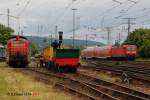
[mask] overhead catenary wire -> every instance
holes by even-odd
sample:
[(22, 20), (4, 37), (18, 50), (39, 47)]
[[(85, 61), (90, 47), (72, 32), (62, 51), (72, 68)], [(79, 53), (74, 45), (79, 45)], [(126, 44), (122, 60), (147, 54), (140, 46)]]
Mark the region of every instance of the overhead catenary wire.
[[(140, 0), (137, 1), (135, 2), (137, 3), (134, 3), (130, 6), (127, 8), (126, 12), (123, 12), (125, 13), (118, 15), (120, 16), (116, 17), (112, 18), (116, 20), (115, 22), (114, 20), (110, 22), (112, 25), (114, 21), (115, 23), (121, 20), (118, 19), (122, 18), (125, 14), (128, 14), (126, 13), (130, 10), (140, 2)], [(111, 17), (110, 19), (112, 19)], [(128, 1), (129, 0), (127, 0), (127, 1)], [(119, 24), (120, 24), (120, 23), (119, 22)]]
[[(133, 14), (142, 12), (142, 13), (146, 10), (150, 9), (150, 8), (141, 8), (143, 9), (134, 10), (136, 11), (132, 12), (129, 13), (125, 11), (126, 12), (121, 12), (125, 10), (121, 10), (120, 14), (121, 13), (123, 14), (118, 15), (115, 17), (113, 18), (117, 18), (115, 19), (120, 18), (127, 16), (126, 17), (132, 14), (133, 16)], [(136, 17), (135, 14), (134, 17)], [(130, 10), (131, 10), (131, 9), (130, 8)]]
[[(114, 27), (118, 27), (124, 24), (120, 24)], [(131, 5), (128, 9), (131, 7), (132, 7)], [(136, 2), (135, 5), (137, 4)], [(127, 13), (126, 11), (125, 13)], [(141, 0), (139, 0), (139, 1), (140, 1)], [(128, 10), (127, 9), (127, 11), (128, 11)], [(129, 32), (128, 31), (128, 33), (129, 33)]]
[[(150, 9), (150, 8), (144, 8), (133, 11), (135, 12), (128, 13), (129, 9), (130, 10), (140, 2), (140, 0), (139, 1), (138, 0), (136, 4), (133, 4), (133, 6), (129, 7), (126, 11), (119, 15), (114, 18), (117, 19), (124, 17), (125, 15), (126, 17), (132, 14), (132, 15), (136, 12), (137, 13), (142, 12), (146, 10)], [(135, 15), (131, 17), (136, 17), (137, 18)], [(141, 18), (143, 16), (144, 17), (142, 14)]]
[(18, 0), (16, 4), (17, 5), (19, 6), (21, 1), (22, 0)]
[(150, 19), (146, 19), (148, 20), (144, 20), (136, 23), (137, 24), (142, 24), (146, 23), (150, 21)]
[[(126, 12), (123, 13), (126, 14), (127, 14), (130, 9), (131, 9), (138, 4), (140, 0), (139, 0), (135, 2), (132, 2), (134, 3), (130, 6), (129, 7), (126, 11)], [(118, 27), (124, 24), (120, 23), (116, 25), (111, 26), (114, 27)], [(123, 15), (119, 15), (122, 17), (123, 17)], [(129, 0), (129, 1), (130, 1), (131, 0)], [(141, 10), (141, 9), (140, 8), (140, 10)]]
[[(119, 5), (116, 5), (115, 6), (113, 5), (114, 6), (106, 10), (97, 16), (95, 17), (95, 16), (94, 17), (89, 17), (90, 19), (95, 19), (96, 20), (97, 17), (99, 18), (101, 16), (107, 13), (109, 13), (111, 11), (116, 8), (123, 4), (122, 3), (119, 3)], [(109, 2), (105, 2), (105, 5), (106, 5), (106, 3), (109, 3), (110, 1)], [(83, 17), (81, 17), (83, 19)], [(101, 4), (104, 5), (104, 4)], [(112, 1), (111, 1), (112, 2)]]
[(62, 13), (58, 15), (59, 16), (55, 18), (57, 19), (54, 21), (54, 25), (55, 27), (57, 23), (58, 25), (58, 23), (65, 14), (69, 8), (73, 5), (73, 3), (77, 1), (78, 0), (71, 0), (73, 1), (69, 3), (65, 8)]
[(100, 16), (103, 17), (103, 15), (109, 13), (110, 12), (121, 5), (123, 4), (119, 4), (119, 5), (111, 7), (112, 8), (108, 9), (100, 14), (99, 16), (98, 14), (98, 19)]
[[(127, 13), (128, 12), (129, 9), (133, 8), (133, 6), (134, 6), (138, 3), (140, 3), (138, 2), (141, 0), (137, 1), (137, 3), (135, 3), (131, 6), (128, 8), (128, 10), (126, 10), (127, 12), (124, 13)], [(113, 28), (122, 26), (124, 24), (120, 23), (116, 25), (111, 26), (113, 27)], [(122, 14), (121, 16), (123, 16)], [(119, 21), (118, 19), (117, 21)], [(116, 22), (115, 20), (114, 22)], [(117, 19), (117, 18), (116, 17), (116, 19)], [(111, 24), (112, 24), (112, 23), (111, 22)]]
[[(61, 13), (62, 15), (61, 16), (58, 16), (58, 19), (56, 19), (57, 22), (55, 24), (58, 24), (60, 20), (62, 19), (62, 18), (66, 13), (68, 9), (73, 5), (72, 4), (69, 6), (69, 4), (67, 5), (67, 7), (65, 7), (65, 10)], [(117, 27), (117, 25), (120, 25), (121, 22), (120, 22), (120, 20), (118, 20), (119, 21), (119, 23), (117, 23), (117, 20), (114, 21), (114, 23), (110, 22), (112, 24), (112, 27)], [(75, 2), (79, 4), (81, 3), (78, 3), (79, 1), (87, 1), (87, 0), (77, 0), (78, 2)], [(109, 11), (104, 14), (108, 14), (109, 17), (111, 11)], [(127, 14), (128, 13), (128, 10), (125, 8), (126, 12), (124, 14)], [(24, 13), (23, 9), (22, 10), (23, 11), (22, 14), (20, 14), (20, 17)], [(142, 19), (142, 16), (145, 17), (144, 15), (146, 14), (145, 14), (141, 16)], [(137, 3), (135, 4), (133, 3), (133, 5), (136, 5)], [(146, 23), (142, 21), (142, 23)], [(20, 2), (21, 0), (18, 0)], [(140, 17), (140, 16), (137, 16), (137, 17)], [(130, 9), (130, 7), (128, 9)], [(114, 8), (115, 10), (116, 8)], [(149, 16), (149, 15), (146, 15)], [(120, 16), (123, 17), (123, 16)], [(146, 21), (146, 20), (143, 20)], [(26, 7), (25, 8), (26, 9)], [(53, 24), (53, 25), (55, 25)], [(28, 5), (27, 6), (28, 6)], [(111, 9), (111, 8), (110, 8)], [(107, 11), (107, 10), (106, 11)], [(112, 10), (113, 11), (113, 10)], [(18, 14), (19, 15), (19, 14)], [(110, 19), (111, 20), (111, 19)], [(141, 21), (140, 21), (141, 22)]]
[[(126, 11), (125, 13), (126, 13), (137, 4), (140, 0), (136, 1), (133, 2), (133, 1), (128, 0), (120, 3), (121, 4), (121, 5), (114, 7), (109, 10), (105, 10), (107, 11), (101, 14), (104, 15), (102, 14), (106, 13), (105, 15), (105, 17), (107, 13), (108, 13), (116, 8), (117, 7), (121, 6), (123, 4), (124, 4), (129, 1), (134, 3), (130, 6), (129, 7)], [(101, 27), (103, 27), (104, 17), (103, 15), (101, 23)], [(123, 16), (124, 15), (119, 15), (119, 17), (118, 18)], [(113, 9), (113, 8), (114, 8), (114, 9)]]
[[(106, 15), (115, 9), (119, 7), (129, 1), (130, 0), (125, 0), (127, 1), (121, 2), (120, 1), (119, 5), (116, 5), (106, 10), (100, 14), (95, 17), (97, 18), (94, 17), (90, 19), (95, 19), (101, 17), (103, 18), (104, 14)], [(103, 25), (101, 22), (101, 27)]]
[[(32, 0), (27, 0), (25, 4), (25, 6), (23, 6), (23, 7), (20, 12), (19, 12), (17, 16), (18, 20), (18, 34), (21, 33), (22, 30), (21, 29), (20, 19), (23, 13), (24, 13), (31, 1)], [(19, 4), (20, 1), (22, 0), (18, 1)]]
[[(58, 23), (62, 17), (63, 17), (65, 13), (71, 6), (70, 7), (66, 7), (66, 8), (63, 13), (62, 13), (60, 17), (56, 18), (56, 21), (53, 22), (56, 23), (58, 24)], [(79, 2), (76, 2), (76, 6), (78, 4), (82, 5), (80, 4), (84, 2), (84, 1), (88, 1), (86, 0), (82, 0), (78, 1), (80, 0), (74, 0)], [(74, 3), (70, 4), (73, 5), (73, 4)], [(80, 19), (82, 18), (81, 16)], [(115, 8), (114, 6), (113, 8)], [(108, 3), (108, 2), (107, 1), (107, 3)], [(68, 9), (67, 10), (67, 8), (68, 8)], [(112, 9), (112, 8), (111, 7), (111, 9)], [(56, 26), (56, 25), (55, 24), (55, 26)]]
[[(56, 18), (54, 21), (49, 27), (54, 27), (58, 26), (59, 21), (63, 18), (68, 9), (75, 3), (73, 2), (79, 1), (77, 0), (72, 0), (64, 9)], [(53, 33), (52, 28), (50, 31)]]
[(30, 4), (31, 0), (28, 0), (22, 10), (19, 12), (18, 17), (20, 17), (24, 12), (28, 6)]

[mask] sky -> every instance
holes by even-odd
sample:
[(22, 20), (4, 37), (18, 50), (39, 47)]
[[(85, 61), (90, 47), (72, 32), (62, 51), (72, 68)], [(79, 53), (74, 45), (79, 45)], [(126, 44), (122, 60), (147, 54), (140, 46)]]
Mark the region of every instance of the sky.
[(76, 31), (75, 38), (78, 39), (85, 39), (86, 33), (87, 35), (89, 40), (94, 40), (100, 42), (107, 43), (107, 37), (108, 30), (107, 32), (106, 27), (110, 27), (111, 38), (109, 42), (114, 43), (115, 40), (119, 39), (119, 35), (120, 36), (122, 41), (124, 41), (127, 36), (127, 19), (124, 18), (137, 18), (130, 21), (133, 23), (131, 30), (132, 31), (137, 28), (149, 28), (150, 26), (150, 18), (149, 20), (150, 14), (150, 0), (0, 0), (0, 23), (7, 25), (7, 10), (9, 7), (10, 11), (10, 27), (14, 28), (15, 30), (15, 34), (22, 31), (24, 35), (35, 36), (48, 36), (52, 35), (55, 36), (55, 27), (58, 26), (58, 31), (63, 31), (64, 33), (64, 37), (67, 38), (72, 38), (73, 22), (73, 13), (72, 9), (74, 8), (78, 9), (75, 12), (75, 21)]

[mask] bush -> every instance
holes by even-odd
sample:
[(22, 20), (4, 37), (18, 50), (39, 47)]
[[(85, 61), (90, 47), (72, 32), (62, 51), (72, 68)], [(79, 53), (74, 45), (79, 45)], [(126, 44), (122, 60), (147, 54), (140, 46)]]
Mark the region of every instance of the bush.
[(14, 31), (12, 28), (8, 27), (7, 27), (4, 25), (0, 24), (0, 44), (6, 45), (4, 44), (6, 44), (8, 39), (12, 34)]
[(140, 54), (142, 58), (150, 58), (150, 40), (144, 40), (143, 43), (140, 48)]
[(139, 52), (139, 56), (143, 58), (150, 58), (150, 29), (137, 29), (131, 33), (130, 34), (127, 38), (127, 40), (123, 43), (131, 43), (137, 45)]

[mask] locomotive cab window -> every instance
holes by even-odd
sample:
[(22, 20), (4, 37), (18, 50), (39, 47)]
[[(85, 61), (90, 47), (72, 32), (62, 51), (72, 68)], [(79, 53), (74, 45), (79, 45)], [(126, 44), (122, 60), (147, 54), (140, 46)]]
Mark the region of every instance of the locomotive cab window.
[(126, 48), (130, 51), (133, 51), (137, 49), (134, 47), (128, 47)]

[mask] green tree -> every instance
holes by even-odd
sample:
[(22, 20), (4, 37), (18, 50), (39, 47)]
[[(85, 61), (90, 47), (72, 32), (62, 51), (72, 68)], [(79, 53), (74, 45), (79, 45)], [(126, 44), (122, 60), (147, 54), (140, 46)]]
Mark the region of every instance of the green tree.
[(6, 45), (4, 44), (6, 44), (8, 39), (12, 34), (14, 31), (12, 28), (8, 27), (7, 27), (4, 25), (0, 24), (0, 44)]
[(137, 29), (131, 33), (130, 34), (127, 38), (127, 41), (126, 39), (125, 43), (129, 43), (136, 44), (138, 48), (140, 57), (145, 58), (150, 58), (150, 29)]
[(44, 38), (43, 41), (45, 44), (47, 42), (47, 38)]
[(140, 51), (141, 57), (146, 58), (150, 58), (150, 40), (145, 39), (143, 42), (142, 46), (140, 47)]
[(33, 56), (38, 53), (39, 50), (38, 49), (37, 45), (36, 45), (32, 42), (30, 42), (30, 46), (31, 56)]

